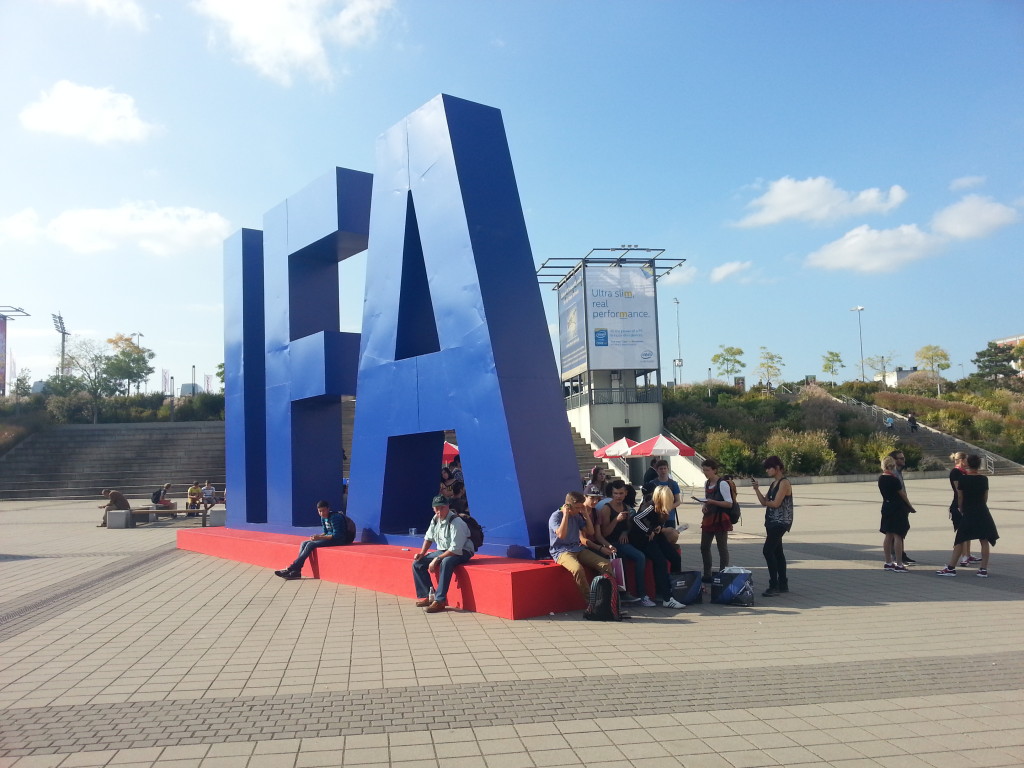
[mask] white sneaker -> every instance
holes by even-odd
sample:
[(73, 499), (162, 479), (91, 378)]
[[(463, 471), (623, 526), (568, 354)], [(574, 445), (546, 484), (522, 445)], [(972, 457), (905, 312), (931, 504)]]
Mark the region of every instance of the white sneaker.
[(642, 607), (655, 607), (656, 603), (647, 596), (643, 596), (638, 604)]
[(664, 600), (661, 604), (663, 607), (677, 609), (683, 609), (686, 607), (685, 604), (681, 603), (670, 597), (668, 600)]

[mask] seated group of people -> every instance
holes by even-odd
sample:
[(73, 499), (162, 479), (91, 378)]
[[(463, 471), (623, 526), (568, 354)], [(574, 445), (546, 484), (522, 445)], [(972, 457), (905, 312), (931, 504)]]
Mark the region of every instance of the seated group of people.
[[(622, 600), (648, 605), (679, 609), (686, 607), (672, 596), (670, 575), (681, 571), (676, 512), (682, 501), (679, 485), (669, 477), (669, 466), (665, 460), (655, 460), (643, 488), (644, 498), (637, 509), (637, 490), (618, 478), (606, 483), (603, 471), (596, 466), (584, 491), (569, 491), (562, 506), (549, 517), (550, 558), (569, 571), (585, 600), (589, 593), (588, 567), (602, 573), (611, 573), (610, 559), (617, 555), (632, 562), (638, 596), (624, 594)], [(413, 558), (413, 576), (418, 606), (430, 613), (443, 612), (447, 606), (447, 595), (454, 569), (472, 558), (476, 552), (471, 536), (464, 485), (450, 468), (444, 468), (438, 494), (432, 500), (433, 515), (420, 549)], [(724, 541), (731, 526), (726, 516), (715, 512), (733, 505), (726, 481), (718, 482), (716, 466), (704, 468), (713, 491), (702, 501), (706, 525), (702, 523), (702, 551), (706, 576), (710, 579), (710, 542), (718, 539), (722, 568), (729, 564)], [(298, 557), (290, 566), (274, 573), (284, 578), (298, 578), (303, 564), (315, 548), (350, 543), (354, 537), (354, 525), (343, 513), (331, 512), (328, 501), (317, 504), (324, 530), (302, 544)], [(653, 562), (655, 601), (647, 592), (647, 560)]]
[(672, 597), (670, 574), (681, 570), (680, 554), (676, 544), (678, 537), (676, 509), (682, 502), (679, 485), (669, 477), (668, 461), (654, 460), (642, 485), (643, 501), (637, 508), (637, 490), (619, 478), (606, 483), (604, 469), (594, 466), (583, 492), (569, 491), (562, 507), (551, 515), (549, 522), (550, 556), (560, 565), (569, 571), (584, 598), (590, 593), (586, 567), (602, 573), (611, 573), (610, 559), (617, 555), (630, 561), (634, 569), (637, 597), (624, 592), (619, 598), (625, 602), (635, 602), (648, 607), (657, 605), (647, 591), (647, 560), (652, 561), (654, 576), (654, 596), (662, 606), (677, 609), (686, 607)]
[[(186, 510), (199, 510), (201, 505), (205, 513), (218, 503), (226, 501), (222, 495), (219, 499), (215, 486), (208, 480), (204, 486), (200, 486), (198, 479), (187, 489), (187, 497)], [(97, 527), (107, 527), (106, 513), (113, 510), (131, 511), (131, 505), (123, 493), (115, 489), (102, 489), (101, 494), (106, 497), (108, 501), (98, 507), (103, 510), (103, 516), (101, 522)], [(151, 494), (150, 501), (156, 509), (171, 509), (175, 503), (170, 499), (171, 483), (165, 483)]]

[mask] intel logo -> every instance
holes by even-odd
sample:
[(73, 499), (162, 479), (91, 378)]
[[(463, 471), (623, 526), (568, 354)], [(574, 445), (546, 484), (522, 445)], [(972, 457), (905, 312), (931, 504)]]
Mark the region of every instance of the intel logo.
[(654, 354), (652, 350), (644, 350), (641, 354), (641, 358), (645, 360), (651, 359)]

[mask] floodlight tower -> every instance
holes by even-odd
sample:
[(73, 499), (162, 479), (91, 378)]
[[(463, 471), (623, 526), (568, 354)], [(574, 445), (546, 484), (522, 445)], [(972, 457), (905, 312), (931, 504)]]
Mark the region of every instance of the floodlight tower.
[(61, 334), (61, 354), (60, 377), (66, 375), (65, 359), (66, 353), (66, 338), (71, 334), (66, 329), (62, 315), (59, 313), (52, 314), (55, 330)]

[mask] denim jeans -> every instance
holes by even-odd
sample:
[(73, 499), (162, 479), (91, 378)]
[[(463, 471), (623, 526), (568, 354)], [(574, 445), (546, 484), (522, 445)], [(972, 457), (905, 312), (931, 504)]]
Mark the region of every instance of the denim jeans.
[(294, 571), (300, 571), (306, 561), (312, 553), (314, 549), (322, 547), (339, 546), (345, 542), (335, 541), (332, 539), (315, 540), (310, 540), (304, 541), (300, 546), (299, 554), (295, 561), (288, 568)]
[[(435, 592), (435, 600), (440, 601), (445, 600), (450, 583), (455, 567), (469, 561), (473, 554), (465, 551), (461, 554), (443, 558), (440, 562), (438, 577), (438, 582)], [(431, 562), (444, 552), (433, 551), (428, 553), (421, 559), (413, 563), (413, 574), (417, 598), (423, 599), (427, 597), (433, 584), (428, 568)]]

